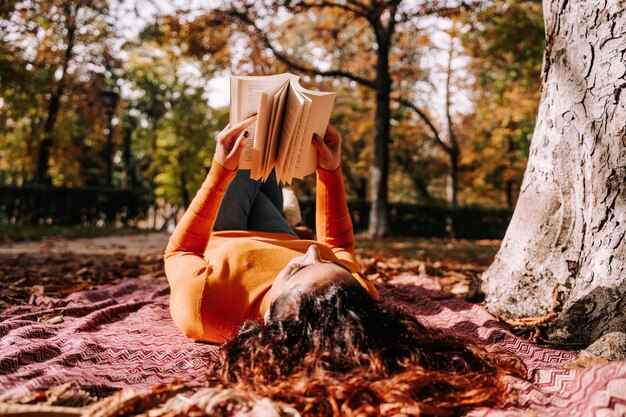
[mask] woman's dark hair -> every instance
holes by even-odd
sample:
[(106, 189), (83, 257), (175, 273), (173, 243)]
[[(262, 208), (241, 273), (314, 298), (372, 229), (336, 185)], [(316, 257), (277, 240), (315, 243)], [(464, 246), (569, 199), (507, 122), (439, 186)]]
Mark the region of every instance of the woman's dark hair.
[(474, 407), (505, 405), (506, 399), (503, 376), (510, 373), (522, 374), (518, 365), (492, 357), (474, 344), (425, 327), (415, 318), (396, 307), (375, 301), (358, 285), (333, 283), (308, 294), (298, 294), (295, 311), (286, 318), (275, 319), (282, 305), (293, 304), (294, 293), (283, 295), (272, 304), (269, 321), (265, 324), (250, 321), (242, 326), (236, 336), (221, 347), (220, 361), (212, 372), (214, 380), (221, 385), (253, 391), (262, 396), (293, 406), (305, 416), (372, 415), (459, 415)]

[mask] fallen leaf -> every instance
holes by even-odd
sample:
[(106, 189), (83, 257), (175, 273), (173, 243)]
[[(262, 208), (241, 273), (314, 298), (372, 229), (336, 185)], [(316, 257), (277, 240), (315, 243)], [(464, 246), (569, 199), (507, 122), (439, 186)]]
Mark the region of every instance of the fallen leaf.
[(75, 273), (78, 275), (86, 275), (91, 273), (91, 270), (88, 268), (86, 267), (84, 267), (82, 268)]
[(564, 365), (565, 369), (575, 369), (586, 368), (594, 366), (606, 364), (610, 362), (610, 360), (606, 358), (600, 357), (582, 356)]
[(377, 273), (372, 274), (368, 274), (367, 276), (368, 280), (373, 281), (381, 277), (381, 274), (377, 272)]
[(452, 294), (459, 295), (463, 295), (468, 293), (469, 289), (469, 285), (466, 283), (458, 283), (452, 287), (450, 291)]
[(31, 286), (31, 294), (43, 294), (45, 289), (43, 285), (35, 285)]
[(541, 332), (539, 328), (536, 326), (535, 326), (531, 335), (529, 336), (528, 341), (531, 343), (536, 343), (540, 340), (541, 336)]
[(91, 283), (87, 282), (81, 282), (81, 283), (66, 289), (62, 289), (58, 292), (62, 295), (68, 295), (75, 292), (92, 289)]
[(554, 312), (552, 313), (548, 313), (542, 316), (536, 317), (532, 317), (516, 319), (501, 319), (505, 322), (512, 327), (532, 327), (541, 324), (547, 323), (553, 321), (558, 317), (559, 313)]
[(38, 318), (36, 322), (43, 323), (52, 324), (56, 324), (60, 323), (64, 321), (63, 315), (60, 313), (49, 313)]

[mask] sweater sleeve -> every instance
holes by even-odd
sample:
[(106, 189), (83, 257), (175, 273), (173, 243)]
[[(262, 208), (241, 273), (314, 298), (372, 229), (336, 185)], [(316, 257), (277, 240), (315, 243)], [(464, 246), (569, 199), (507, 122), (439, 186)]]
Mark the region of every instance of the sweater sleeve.
[(359, 271), (352, 274), (355, 278), (372, 297), (373, 299), (378, 300), (379, 296), (375, 287), (360, 271), (360, 265), (354, 251), (354, 237), (353, 226), (347, 205), (341, 167), (333, 171), (327, 171), (318, 167), (317, 174), (316, 203), (316, 231), (318, 240), (331, 248), (337, 258), (350, 266), (352, 271)]
[(354, 238), (353, 227), (346, 201), (345, 189), (340, 165), (337, 169), (330, 171), (319, 168), (317, 170), (316, 203), (316, 227), (317, 239), (331, 248), (338, 258), (348, 261), (354, 262), (358, 265), (354, 252)]
[(212, 273), (212, 267), (204, 258), (204, 253), (210, 238), (213, 226), (223, 197), (227, 186), (235, 175), (237, 171), (230, 171), (214, 162), (207, 177), (180, 221), (170, 238), (164, 255), (165, 271), (171, 289), (170, 300), (170, 312), (175, 323), (189, 338), (200, 339), (204, 338), (201, 316), (201, 300), (206, 284), (206, 277)]
[(227, 186), (236, 174), (236, 170), (231, 171), (214, 162), (209, 173), (169, 240), (166, 250), (166, 258), (174, 252), (189, 252), (202, 257), (210, 238), (211, 232), (223, 197)]

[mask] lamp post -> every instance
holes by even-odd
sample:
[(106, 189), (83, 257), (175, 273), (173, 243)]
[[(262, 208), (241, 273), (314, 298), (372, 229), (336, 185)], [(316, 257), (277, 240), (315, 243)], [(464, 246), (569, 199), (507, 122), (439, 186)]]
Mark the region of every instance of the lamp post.
[(113, 130), (112, 121), (119, 98), (119, 94), (112, 86), (108, 86), (100, 92), (100, 97), (106, 113), (107, 115), (107, 132), (105, 152), (106, 171), (105, 182), (107, 187), (112, 187), (113, 156), (113, 146), (112, 142)]

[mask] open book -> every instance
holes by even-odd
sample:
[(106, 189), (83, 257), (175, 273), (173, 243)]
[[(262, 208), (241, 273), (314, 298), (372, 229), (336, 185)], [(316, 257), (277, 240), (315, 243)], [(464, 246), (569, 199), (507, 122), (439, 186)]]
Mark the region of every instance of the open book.
[(328, 125), (336, 93), (311, 91), (300, 86), (298, 76), (288, 73), (268, 76), (231, 76), (230, 85), (230, 122), (231, 126), (257, 113), (258, 117), (255, 123), (248, 128), (250, 135), (247, 140), (239, 161), (239, 169), (251, 169), (251, 178), (266, 180), (274, 168), (278, 182), (289, 184), (293, 178), (301, 178), (315, 171), (317, 164), (317, 152), (311, 141), (314, 132), (322, 138)]

